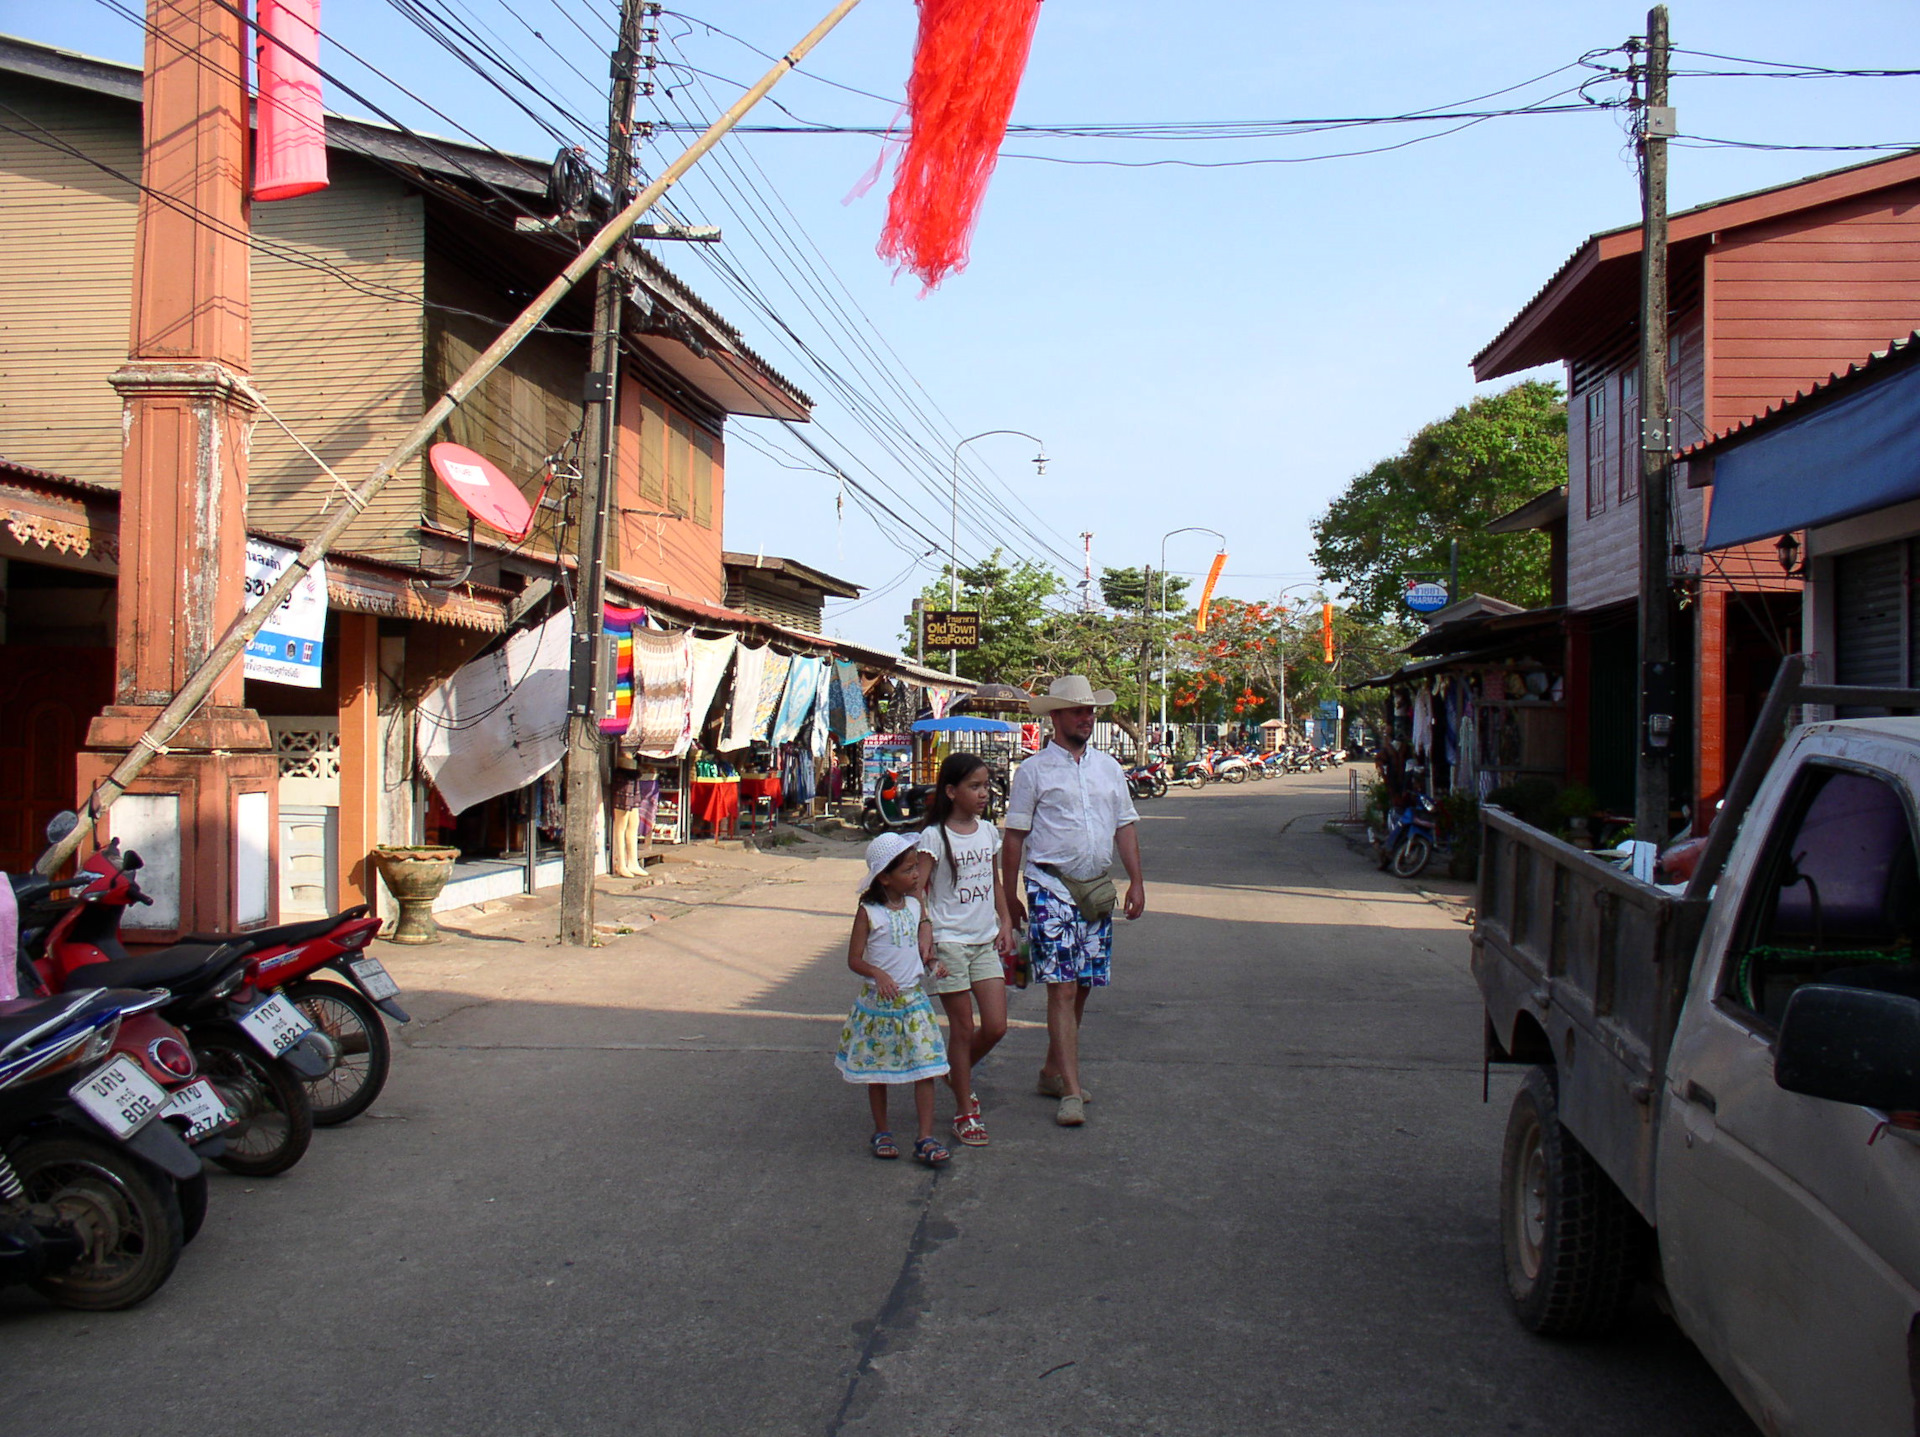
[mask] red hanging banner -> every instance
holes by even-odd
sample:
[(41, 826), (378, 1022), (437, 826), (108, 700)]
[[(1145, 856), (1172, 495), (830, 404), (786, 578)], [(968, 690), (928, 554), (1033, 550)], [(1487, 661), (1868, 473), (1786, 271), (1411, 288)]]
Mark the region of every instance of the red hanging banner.
[(912, 73), (907, 88), (911, 134), (897, 167), (879, 252), (882, 257), (914, 272), (929, 289), (966, 265), (968, 246), (1025, 68), (1040, 8), (1040, 0), (919, 0), (920, 24)]

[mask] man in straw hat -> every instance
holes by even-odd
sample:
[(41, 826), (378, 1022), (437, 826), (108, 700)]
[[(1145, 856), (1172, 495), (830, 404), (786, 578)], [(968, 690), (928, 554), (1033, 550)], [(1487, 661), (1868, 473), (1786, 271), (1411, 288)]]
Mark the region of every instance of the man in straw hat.
[(1088, 1093), (1079, 1079), (1079, 1031), (1089, 991), (1110, 981), (1114, 894), (1108, 874), (1117, 847), (1129, 881), (1123, 912), (1131, 920), (1145, 912), (1145, 893), (1136, 826), (1138, 817), (1121, 767), (1110, 755), (1089, 747), (1097, 709), (1114, 703), (1112, 690), (1094, 690), (1082, 674), (1055, 678), (1045, 695), (1030, 698), (1030, 710), (1051, 720), (1052, 741), (1022, 764), (1015, 775), (1003, 827), (1002, 876), (1012, 921), (1028, 923), (1033, 976), (1047, 985), (1049, 1049), (1039, 1080), (1039, 1093), (1060, 1099), (1055, 1121), (1065, 1127), (1082, 1125)]

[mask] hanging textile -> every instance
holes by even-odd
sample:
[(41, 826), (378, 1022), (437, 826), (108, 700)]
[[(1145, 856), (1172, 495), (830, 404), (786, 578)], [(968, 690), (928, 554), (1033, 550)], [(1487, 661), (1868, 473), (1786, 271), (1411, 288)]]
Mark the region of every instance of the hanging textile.
[(607, 635), (616, 641), (617, 649), (615, 672), (612, 679), (613, 704), (612, 713), (601, 716), (600, 727), (602, 733), (625, 734), (631, 724), (634, 692), (633, 647), (632, 635), (635, 629), (643, 626), (647, 611), (643, 608), (630, 609), (620, 608), (609, 604), (604, 607), (604, 629)]
[(822, 661), (808, 657), (795, 657), (792, 662), (784, 695), (772, 733), (771, 742), (776, 745), (791, 742), (797, 737), (812, 707), (823, 665)]
[(633, 635), (637, 690), (632, 721), (627, 736), (639, 754), (656, 758), (672, 758), (684, 751), (690, 721), (691, 653), (690, 635), (684, 630), (662, 631), (636, 630)]
[(691, 658), (690, 717), (686, 746), (692, 746), (702, 731), (738, 644), (737, 636), (728, 635), (712, 639), (693, 638)]
[(770, 651), (767, 646), (752, 648), (742, 644), (737, 647), (731, 698), (727, 719), (719, 745), (721, 751), (730, 752), (748, 748), (755, 738), (754, 720)]
[(521, 788), (556, 767), (565, 751), (571, 611), (563, 608), (535, 629), (517, 632), (500, 648), (473, 660), (420, 699), (415, 747), (421, 766), (452, 815), (489, 798)]
[(868, 721), (866, 703), (857, 665), (851, 660), (835, 660), (833, 666), (832, 700), (829, 709), (829, 722), (832, 733), (843, 743), (858, 742), (872, 731)]
[(751, 738), (755, 741), (767, 741), (775, 716), (779, 709), (793, 662), (792, 656), (771, 651), (765, 658), (762, 683), (755, 708)]
[(928, 689), (927, 694), (927, 702), (931, 717), (938, 719), (946, 717), (953, 695), (953, 691), (944, 689)]

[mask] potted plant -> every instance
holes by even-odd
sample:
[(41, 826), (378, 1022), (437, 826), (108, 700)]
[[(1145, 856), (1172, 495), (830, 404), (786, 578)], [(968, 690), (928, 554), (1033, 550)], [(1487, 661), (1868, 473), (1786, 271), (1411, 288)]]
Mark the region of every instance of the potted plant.
[(393, 931), (388, 936), (391, 942), (428, 945), (441, 939), (433, 913), (433, 904), (443, 890), (461, 853), (457, 848), (437, 845), (405, 846), (395, 845), (376, 847), (371, 854), (377, 870), (400, 909)]

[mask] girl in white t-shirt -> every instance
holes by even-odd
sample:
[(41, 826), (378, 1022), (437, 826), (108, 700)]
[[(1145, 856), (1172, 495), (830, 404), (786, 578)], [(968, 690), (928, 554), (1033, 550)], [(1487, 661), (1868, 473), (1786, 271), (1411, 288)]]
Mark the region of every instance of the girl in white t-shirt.
[(990, 796), (991, 773), (984, 759), (972, 753), (949, 754), (939, 771), (927, 825), (919, 839), (920, 886), (932, 921), (936, 960), (929, 986), (939, 997), (949, 1018), (949, 1080), (956, 1102), (953, 1136), (965, 1146), (985, 1146), (989, 1140), (972, 1085), (972, 1068), (1006, 1035), (1007, 1004), (1003, 957), (1013, 952), (1012, 928), (999, 877), (1000, 833), (983, 815)]

